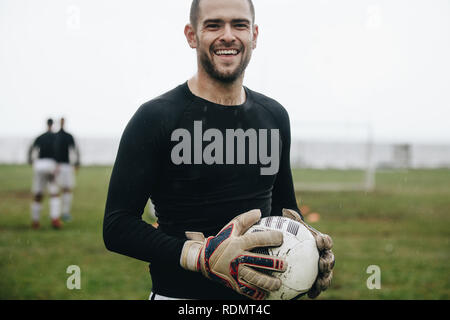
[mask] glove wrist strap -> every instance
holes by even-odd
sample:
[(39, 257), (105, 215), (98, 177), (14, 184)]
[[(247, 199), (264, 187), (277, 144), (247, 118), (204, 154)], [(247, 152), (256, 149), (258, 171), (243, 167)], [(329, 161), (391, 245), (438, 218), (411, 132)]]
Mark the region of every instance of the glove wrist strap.
[(184, 244), (181, 255), (180, 260), (180, 264), (183, 268), (187, 270), (196, 272), (200, 271), (199, 268), (198, 263), (198, 259), (203, 243), (198, 241), (187, 240)]

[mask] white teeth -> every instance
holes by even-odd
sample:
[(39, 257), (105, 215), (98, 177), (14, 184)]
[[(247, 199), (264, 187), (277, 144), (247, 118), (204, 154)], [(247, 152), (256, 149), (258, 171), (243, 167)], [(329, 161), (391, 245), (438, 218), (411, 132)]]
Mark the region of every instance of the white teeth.
[(235, 55), (239, 52), (236, 50), (219, 50), (215, 52), (217, 55)]

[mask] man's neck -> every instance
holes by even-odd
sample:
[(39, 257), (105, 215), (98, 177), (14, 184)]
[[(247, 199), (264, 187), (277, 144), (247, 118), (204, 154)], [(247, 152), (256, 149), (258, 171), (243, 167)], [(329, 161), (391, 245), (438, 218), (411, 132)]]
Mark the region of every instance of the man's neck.
[(192, 93), (197, 96), (214, 103), (231, 106), (236, 105), (240, 105), (244, 103), (246, 99), (246, 94), (242, 84), (243, 82), (243, 76), (234, 82), (229, 84), (225, 84), (216, 80), (212, 79), (208, 76), (203, 76), (198, 72), (195, 76), (188, 80), (188, 86)]

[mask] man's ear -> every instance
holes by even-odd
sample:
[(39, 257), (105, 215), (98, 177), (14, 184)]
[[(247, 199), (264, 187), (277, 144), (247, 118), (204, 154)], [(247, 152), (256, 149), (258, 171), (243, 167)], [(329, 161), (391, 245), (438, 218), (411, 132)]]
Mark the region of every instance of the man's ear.
[(252, 49), (256, 49), (258, 36), (259, 34), (259, 29), (258, 25), (254, 25), (253, 30), (252, 48)]
[(187, 24), (184, 29), (184, 33), (188, 42), (189, 46), (194, 49), (197, 48), (197, 42), (195, 30), (191, 24)]

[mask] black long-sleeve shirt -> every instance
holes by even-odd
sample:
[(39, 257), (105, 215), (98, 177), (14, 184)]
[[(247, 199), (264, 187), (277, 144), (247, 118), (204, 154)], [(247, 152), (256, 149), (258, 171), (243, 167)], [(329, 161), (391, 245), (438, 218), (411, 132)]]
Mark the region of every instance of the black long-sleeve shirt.
[(38, 149), (38, 158), (41, 159), (45, 158), (50, 159), (56, 159), (55, 147), (54, 146), (55, 142), (56, 134), (51, 131), (47, 131), (36, 138), (33, 142), (29, 149), (28, 154), (28, 162), (32, 162), (32, 153), (34, 149)]
[[(129, 122), (122, 136), (110, 183), (106, 205), (103, 230), (106, 247), (115, 252), (149, 262), (154, 292), (163, 295), (182, 298), (205, 299), (237, 299), (242, 297), (230, 289), (205, 278), (201, 274), (184, 270), (179, 264), (182, 247), (185, 241), (185, 231), (202, 231), (205, 236), (215, 235), (224, 225), (237, 215), (252, 209), (259, 208), (263, 216), (280, 215), (282, 208), (290, 208), (299, 212), (296, 202), (290, 166), (290, 128), (288, 115), (284, 108), (274, 100), (246, 88), (247, 99), (243, 105), (226, 106), (213, 103), (192, 94), (186, 82), (171, 91), (142, 105)], [(250, 161), (251, 145), (245, 144), (245, 164), (236, 164), (239, 152), (235, 146), (234, 164), (226, 164), (226, 129), (243, 130), (254, 129), (257, 133), (279, 129), (279, 169), (275, 174), (261, 175), (261, 169), (270, 165)], [(206, 164), (204, 159), (199, 159), (195, 141), (199, 142), (198, 129), (200, 123), (203, 134), (209, 129), (217, 129), (223, 136), (223, 163)], [(190, 154), (173, 152), (180, 147), (181, 138), (178, 134), (178, 140), (172, 135), (176, 129), (184, 129), (191, 137), (191, 164), (184, 163), (178, 164), (179, 158), (174, 160), (174, 154), (188, 159)], [(154, 204), (159, 226), (155, 228), (140, 219), (149, 197)], [(204, 151), (214, 140), (220, 147), (220, 140), (211, 139), (201, 143)], [(267, 134), (267, 141), (268, 156), (272, 147), (271, 134)], [(220, 160), (220, 151), (209, 153)]]
[(67, 132), (63, 129), (61, 129), (56, 133), (55, 142), (55, 151), (56, 159), (58, 163), (66, 163), (66, 164), (70, 163), (70, 149), (74, 149), (76, 158), (75, 161), (75, 165), (80, 165), (80, 158), (79, 151), (75, 142), (75, 140), (71, 134)]

